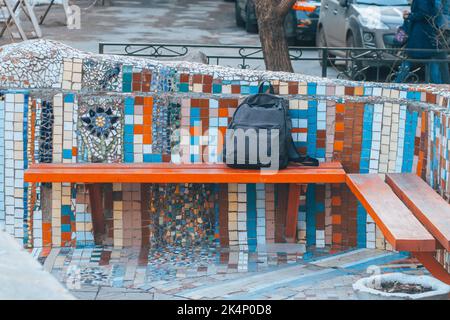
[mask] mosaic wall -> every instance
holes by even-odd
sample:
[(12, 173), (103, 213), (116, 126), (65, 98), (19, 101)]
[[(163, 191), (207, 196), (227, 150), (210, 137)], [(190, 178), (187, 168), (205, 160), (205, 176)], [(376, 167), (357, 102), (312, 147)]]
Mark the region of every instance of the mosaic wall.
[[(255, 93), (261, 80), (271, 81), (276, 93), (289, 98), (295, 144), (300, 151), (325, 161), (340, 161), (348, 173), (416, 172), (448, 201), (450, 189), (448, 172), (450, 168), (449, 141), (450, 136), (449, 93), (443, 88), (353, 82), (324, 79), (294, 74), (239, 70), (181, 62), (162, 63), (145, 59), (87, 54), (51, 41), (39, 40), (0, 48), (0, 159), (2, 166), (0, 185), (0, 226), (29, 246), (92, 246), (94, 242), (89, 194), (85, 186), (68, 184), (30, 185), (23, 182), (23, 173), (29, 162), (77, 163), (86, 162), (142, 163), (147, 162), (221, 162), (221, 138), (239, 102), (247, 95)], [(259, 246), (284, 241), (284, 220), (287, 185), (234, 184), (222, 185), (144, 185), (114, 184), (104, 187), (106, 232), (105, 241), (117, 247), (139, 245), (152, 246), (219, 245), (254, 251)], [(305, 247), (331, 248), (335, 250), (350, 247), (389, 248), (381, 233), (350, 191), (344, 185), (309, 185), (302, 187), (297, 223), (297, 242)], [(439, 253), (440, 262), (448, 264), (448, 253)]]

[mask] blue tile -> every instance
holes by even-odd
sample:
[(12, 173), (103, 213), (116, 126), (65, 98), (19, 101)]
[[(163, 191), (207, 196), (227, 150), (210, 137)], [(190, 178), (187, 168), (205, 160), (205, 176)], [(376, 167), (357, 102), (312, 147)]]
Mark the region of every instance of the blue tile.
[(127, 136), (127, 134), (132, 135), (134, 134), (134, 126), (130, 124), (126, 124), (125, 126), (124, 124), (124, 132)]
[(310, 95), (315, 95), (316, 93), (316, 84), (314, 83), (308, 83), (307, 86), (307, 94)]
[(126, 143), (128, 144), (124, 144), (124, 149), (125, 153), (133, 153), (134, 150), (133, 145), (134, 144), (130, 144)]
[(134, 99), (129, 97), (127, 97), (125, 101), (124, 114), (127, 115), (133, 115), (134, 113)]
[(71, 206), (69, 205), (62, 205), (61, 208), (61, 215), (64, 216), (70, 216), (72, 212), (71, 210)]
[(187, 83), (180, 83), (178, 86), (180, 92), (189, 92), (189, 84)]
[(124, 144), (132, 144), (134, 140), (134, 135), (132, 134), (124, 134)]
[(143, 161), (147, 163), (161, 163), (162, 161), (162, 155), (160, 154), (144, 154), (143, 157)]
[(195, 107), (191, 107), (190, 110), (190, 114), (191, 118), (193, 117), (197, 118), (200, 118), (200, 108)]
[(366, 233), (366, 229), (367, 213), (363, 206), (358, 202), (357, 213), (357, 247), (360, 248), (365, 248), (366, 246), (366, 237), (367, 237)]
[(73, 103), (74, 101), (74, 95), (72, 94), (68, 94), (64, 96), (64, 102), (67, 103)]
[(66, 159), (72, 159), (72, 150), (70, 149), (63, 149), (63, 158)]
[(310, 184), (307, 186), (306, 201), (306, 241), (307, 245), (315, 245), (316, 241), (316, 199), (315, 184)]

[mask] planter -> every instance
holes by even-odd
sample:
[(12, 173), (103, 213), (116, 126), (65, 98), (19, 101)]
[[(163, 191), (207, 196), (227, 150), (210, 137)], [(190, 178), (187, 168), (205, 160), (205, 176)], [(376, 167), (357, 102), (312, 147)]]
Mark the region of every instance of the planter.
[[(358, 281), (353, 284), (353, 288), (358, 298), (362, 300), (446, 300), (449, 298), (450, 286), (430, 276), (416, 276), (397, 273), (390, 273), (388, 274), (376, 275), (358, 280)], [(420, 285), (430, 291), (418, 293), (391, 292), (386, 292), (382, 290), (380, 285), (387, 285), (396, 282), (401, 285), (402, 284), (413, 284)]]

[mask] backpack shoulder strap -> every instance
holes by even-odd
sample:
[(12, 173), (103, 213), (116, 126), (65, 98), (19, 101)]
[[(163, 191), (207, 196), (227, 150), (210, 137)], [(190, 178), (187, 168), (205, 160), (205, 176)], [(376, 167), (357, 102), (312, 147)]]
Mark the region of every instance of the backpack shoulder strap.
[(299, 154), (299, 153), (296, 148), (294, 143), (292, 137), (288, 140), (290, 140), (290, 142), (288, 142), (288, 151), (289, 161), (294, 162), (300, 164), (304, 166), (312, 166), (316, 167), (319, 166), (319, 161), (315, 158), (310, 157), (306, 155), (304, 156)]
[[(259, 86), (258, 91), (258, 93), (267, 93), (274, 94), (274, 89), (272, 85), (269, 81), (262, 81)], [(267, 83), (268, 85), (268, 89), (264, 88), (266, 87), (264, 85)], [(266, 89), (266, 91), (264, 90)]]

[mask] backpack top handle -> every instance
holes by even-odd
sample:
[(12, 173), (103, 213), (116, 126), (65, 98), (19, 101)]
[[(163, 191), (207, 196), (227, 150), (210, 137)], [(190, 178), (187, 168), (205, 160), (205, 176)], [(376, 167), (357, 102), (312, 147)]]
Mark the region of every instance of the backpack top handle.
[[(268, 81), (265, 80), (260, 83), (258, 93), (268, 93), (268, 90), (270, 94), (275, 94), (274, 89), (270, 81)], [(269, 86), (268, 89), (264, 90), (264, 86), (267, 82)]]

